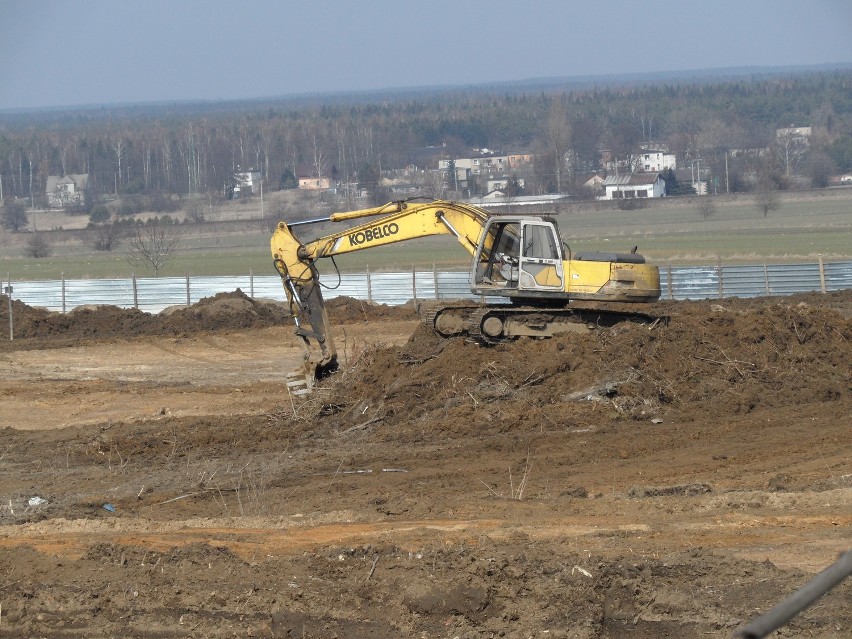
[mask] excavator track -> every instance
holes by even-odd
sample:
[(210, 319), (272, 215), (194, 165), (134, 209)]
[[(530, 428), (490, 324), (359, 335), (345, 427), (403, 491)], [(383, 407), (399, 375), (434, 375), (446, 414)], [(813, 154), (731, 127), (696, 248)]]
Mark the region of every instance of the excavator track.
[(461, 302), (449, 303), (431, 302), (420, 306), (421, 320), (435, 332), (444, 337), (465, 336), (484, 345), (496, 345), (521, 337), (546, 338), (565, 333), (586, 333), (593, 330), (610, 327), (623, 322), (650, 324), (665, 322), (667, 318), (654, 316), (639, 312), (577, 307), (552, 308), (531, 306), (505, 305), (485, 305), (472, 302)]

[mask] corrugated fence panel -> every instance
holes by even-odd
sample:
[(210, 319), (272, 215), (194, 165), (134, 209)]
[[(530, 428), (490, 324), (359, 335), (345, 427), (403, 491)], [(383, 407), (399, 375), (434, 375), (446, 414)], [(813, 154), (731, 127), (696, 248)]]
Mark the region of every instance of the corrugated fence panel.
[[(322, 292), (325, 299), (331, 299), (335, 297), (344, 296), (365, 300), (368, 299), (368, 278), (366, 274), (349, 274), (347, 275), (341, 275), (339, 281), (331, 281), (332, 277), (327, 277), (322, 281), (325, 285)], [(284, 287), (279, 277), (278, 284), (281, 289), (281, 298), (275, 299), (284, 299)]]
[(170, 306), (187, 305), (187, 282), (186, 277), (164, 277), (160, 278), (137, 278), (137, 290), (138, 308), (143, 311), (154, 313)]
[[(719, 287), (719, 275), (717, 267), (682, 267), (672, 269), (671, 276), (672, 298), (677, 299), (702, 299), (718, 297)], [(661, 296), (666, 297), (665, 288)]]
[(835, 291), (852, 288), (852, 262), (841, 262), (839, 263), (829, 263), (825, 265), (826, 281), (826, 290), (831, 291)]
[(767, 266), (770, 292), (774, 295), (779, 294), (785, 295), (813, 291), (820, 291), (819, 264), (801, 264), (799, 265), (777, 265)]
[[(90, 305), (112, 305), (124, 307), (133, 307), (134, 303), (132, 278), (124, 279), (82, 280), (65, 280), (65, 309), (70, 310), (79, 306)], [(50, 305), (51, 310), (61, 310), (61, 304), (58, 309)]]
[(460, 272), (452, 272), (438, 273), (438, 293), (435, 298), (442, 299), (473, 299), (476, 297), (471, 293), (470, 282), (470, 274), (465, 270)]
[(765, 272), (762, 266), (724, 266), (721, 271), (721, 285), (722, 297), (735, 297), (748, 298), (766, 295), (766, 281)]
[(370, 279), (370, 298), (372, 302), (380, 304), (388, 304), (395, 305), (402, 304), (414, 297), (413, 282), (412, 273), (381, 273), (371, 274)]
[(417, 300), (436, 299), (437, 296), (436, 291), (440, 290), (437, 284), (437, 271), (432, 270), (430, 271), (416, 271), (415, 276)]
[[(252, 276), (242, 276), (103, 279), (99, 280), (29, 281), (13, 282), (13, 297), (29, 305), (62, 311), (85, 305), (106, 304), (129, 308), (135, 306), (144, 311), (154, 313), (169, 306), (190, 304), (222, 292), (232, 292), (238, 289), (253, 297), (280, 300), (286, 299), (280, 277), (274, 275)], [(751, 297), (767, 295), (785, 295), (820, 290), (833, 291), (852, 288), (852, 262), (825, 263), (821, 269), (820, 264), (700, 266), (663, 268), (661, 272), (662, 299), (702, 299), (724, 297)], [(419, 300), (436, 299), (476, 299), (471, 292), (468, 272), (409, 271), (402, 273), (367, 273), (325, 277), (323, 293), (326, 299), (345, 296), (391, 305), (403, 304), (415, 297)], [(499, 302), (502, 298), (488, 297), (485, 302)]]
[[(12, 298), (18, 300), (22, 301), (32, 306), (38, 306), (60, 311), (63, 310), (62, 297), (62, 289), (61, 282), (53, 281), (23, 281), (21, 282), (12, 282)], [(9, 283), (4, 281), (3, 288), (4, 292), (6, 287)], [(66, 305), (65, 309), (70, 310), (72, 306)]]

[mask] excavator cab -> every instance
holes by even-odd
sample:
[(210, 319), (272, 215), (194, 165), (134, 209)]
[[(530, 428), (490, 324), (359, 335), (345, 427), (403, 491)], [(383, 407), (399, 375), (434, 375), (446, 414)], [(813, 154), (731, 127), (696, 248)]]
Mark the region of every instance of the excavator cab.
[(515, 293), (558, 291), (564, 291), (564, 268), (558, 232), (554, 223), (546, 218), (515, 218), (493, 217), (488, 221), (479, 242), (475, 256), (473, 278), (475, 287), (483, 294), (492, 293), (511, 296)]

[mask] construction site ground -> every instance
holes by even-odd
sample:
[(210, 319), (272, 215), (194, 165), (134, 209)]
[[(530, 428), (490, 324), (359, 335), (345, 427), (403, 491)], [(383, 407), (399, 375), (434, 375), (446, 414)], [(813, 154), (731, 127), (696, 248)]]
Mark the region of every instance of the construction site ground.
[[(154, 316), (113, 307), (84, 308), (62, 315), (13, 303), (14, 339), (0, 346), (0, 637), (345, 637), (574, 638), (729, 637), (741, 624), (770, 609), (852, 546), (852, 394), (850, 390), (852, 291), (773, 298), (658, 303), (642, 309), (659, 320), (486, 348), (461, 338), (441, 340), (420, 324), (413, 307), (380, 307), (344, 298), (328, 302), (342, 369), (303, 400), (289, 394), (284, 376), (301, 363), (302, 350), (283, 307), (250, 299), (238, 291)], [(777, 637), (852, 637), (852, 580), (847, 580), (778, 632)], [(0, 327), (9, 326), (8, 299), (1, 298)]]

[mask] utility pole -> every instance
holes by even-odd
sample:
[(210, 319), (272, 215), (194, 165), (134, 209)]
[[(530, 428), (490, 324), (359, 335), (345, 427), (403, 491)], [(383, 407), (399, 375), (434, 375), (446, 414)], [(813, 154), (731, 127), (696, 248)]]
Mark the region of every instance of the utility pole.
[(264, 206), (263, 191), (263, 177), (261, 174), (260, 181), (260, 191), (261, 211), (262, 219), (265, 220)]
[[(692, 185), (694, 190), (698, 193), (698, 189), (696, 187), (696, 183), (701, 181), (701, 164), (702, 160), (700, 159), (692, 160), (691, 164), (692, 172)], [(697, 174), (697, 182), (696, 181), (696, 172)]]

